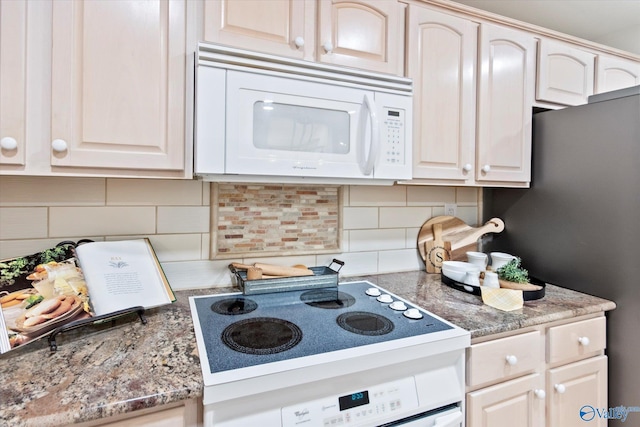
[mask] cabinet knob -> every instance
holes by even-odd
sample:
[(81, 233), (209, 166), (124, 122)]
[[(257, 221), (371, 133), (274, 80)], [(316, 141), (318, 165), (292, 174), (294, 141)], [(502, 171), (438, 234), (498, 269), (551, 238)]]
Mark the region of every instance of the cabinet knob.
[(61, 139), (57, 139), (53, 141), (52, 142), (52, 148), (54, 152), (58, 152), (58, 153), (67, 151), (68, 149), (68, 145), (66, 141)]
[(534, 392), (535, 397), (539, 399), (543, 399), (546, 397), (546, 393), (544, 390), (540, 389), (535, 389)]
[(0, 141), (0, 148), (1, 148), (5, 150), (14, 150), (16, 149), (18, 145), (16, 139), (11, 137), (3, 137)]
[(332, 52), (334, 48), (333, 44), (329, 41), (328, 41), (323, 44), (323, 48), (327, 54)]
[(588, 346), (590, 342), (589, 338), (585, 336), (586, 337), (579, 337), (578, 340), (579, 344), (581, 344), (583, 346)]
[(294, 39), (294, 43), (297, 48), (300, 48), (304, 46), (305, 42), (303, 37), (299, 36)]
[(562, 384), (555, 384), (554, 387), (557, 392), (561, 394), (565, 393), (566, 389), (566, 387)]
[(472, 169), (472, 165), (468, 163), (463, 166), (463, 171), (466, 172), (470, 172)]
[(485, 174), (490, 172), (491, 170), (491, 169), (490, 165), (486, 164), (488, 165), (484, 165), (481, 170), (482, 170), (483, 174), (484, 172)]
[(505, 358), (506, 362), (510, 365), (512, 366), (517, 364), (518, 360), (516, 356), (514, 355), (507, 355)]

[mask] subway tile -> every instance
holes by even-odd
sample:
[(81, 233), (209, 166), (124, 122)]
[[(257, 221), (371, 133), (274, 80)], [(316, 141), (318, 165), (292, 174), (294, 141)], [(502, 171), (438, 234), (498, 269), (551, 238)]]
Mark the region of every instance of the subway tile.
[(416, 247), (417, 250), (417, 244), (418, 236), (420, 229), (421, 228), (408, 228), (404, 231), (406, 231), (406, 246), (407, 248)]
[(209, 207), (197, 206), (191, 206), (187, 207), (179, 206), (159, 206), (157, 212), (157, 233), (161, 234), (180, 233), (208, 233), (210, 225)]
[(340, 272), (341, 281), (345, 277), (367, 274), (375, 274), (378, 269), (377, 265), (378, 261), (378, 252), (363, 252), (339, 253), (329, 254), (322, 256), (318, 256), (319, 265), (328, 265), (335, 258), (340, 260), (345, 263)]
[(171, 205), (175, 206), (186, 205), (202, 205), (203, 182), (194, 180), (160, 180), (138, 179), (127, 179), (111, 178), (107, 180), (107, 187), (106, 199), (107, 205)]
[(216, 261), (202, 260), (200, 261), (162, 262), (161, 265), (166, 276), (173, 290), (208, 288), (226, 286), (231, 286), (231, 275), (226, 261)]
[(377, 229), (375, 230), (350, 230), (350, 240), (349, 238), (350, 251), (354, 252), (378, 250), (385, 250), (405, 248), (405, 233), (404, 229)]
[(0, 206), (87, 206), (105, 205), (105, 179), (99, 178), (44, 177), (31, 177), (3, 176), (0, 180)]
[(424, 270), (424, 264), (419, 255), (418, 251), (415, 249), (405, 249), (403, 250), (398, 250), (382, 251), (379, 253), (378, 272), (383, 273), (405, 271)]
[(15, 208), (0, 208), (0, 239), (20, 239), (43, 238), (49, 237), (47, 231), (47, 208), (41, 207), (17, 207)]
[(420, 227), (425, 221), (431, 217), (431, 207), (398, 207), (390, 208), (382, 207), (380, 210), (380, 215), (379, 228), (395, 228)]
[(201, 236), (201, 256), (200, 258), (204, 260), (209, 259), (210, 259), (211, 255), (210, 247), (211, 243), (210, 238), (210, 233), (203, 233)]
[(454, 187), (436, 186), (408, 186), (407, 191), (407, 204), (410, 206), (425, 206), (442, 205), (445, 203), (456, 203), (456, 190)]
[(456, 216), (461, 219), (467, 224), (474, 227), (478, 226), (478, 211), (477, 207), (473, 206), (458, 206), (457, 209)]
[(406, 206), (407, 202), (407, 197), (406, 186), (351, 186), (349, 190), (349, 206)]
[(481, 188), (469, 187), (457, 187), (456, 190), (456, 203), (461, 204), (478, 204), (478, 202), (481, 198), (482, 190)]
[(155, 234), (156, 228), (155, 207), (107, 207), (51, 207), (49, 214), (49, 229), (50, 237), (73, 235), (103, 236), (116, 235), (129, 235), (133, 234), (144, 235)]
[(37, 253), (47, 249), (55, 247), (61, 240), (57, 238), (55, 239), (31, 239), (9, 240), (3, 240), (0, 244), (0, 259), (8, 259)]
[(343, 209), (343, 229), (347, 230), (350, 229), (369, 229), (378, 228), (378, 207), (348, 207)]
[(148, 236), (158, 257), (161, 262), (199, 260), (201, 252), (201, 244), (202, 240), (200, 234), (178, 234), (154, 235)]

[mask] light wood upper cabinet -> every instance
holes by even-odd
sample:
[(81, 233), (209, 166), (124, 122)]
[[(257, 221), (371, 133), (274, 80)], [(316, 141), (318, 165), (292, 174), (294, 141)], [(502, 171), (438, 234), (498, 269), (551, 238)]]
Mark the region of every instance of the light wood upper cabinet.
[(315, 36), (315, 2), (308, 0), (204, 0), (204, 37), (207, 41), (249, 49), (267, 53), (312, 60), (314, 56)]
[(598, 54), (596, 61), (596, 84), (595, 93), (602, 93), (629, 87), (640, 85), (640, 63), (625, 59), (604, 54)]
[(91, 1), (53, 1), (51, 124), (51, 166), (60, 167), (183, 170), (185, 166), (185, 114), (186, 32), (185, 1), (122, 1), (113, 2)]
[(25, 160), (26, 116), (26, 72), (27, 52), (26, 48), (27, 38), (27, 0), (0, 1), (0, 164), (24, 165)]
[(325, 0), (318, 2), (318, 60), (322, 62), (342, 65), (399, 75), (403, 75), (404, 29), (404, 6), (394, 0)]
[(404, 5), (396, 0), (287, 0), (205, 0), (204, 11), (204, 39), (208, 41), (267, 53), (400, 75), (404, 74)]
[(595, 55), (567, 44), (542, 38), (539, 43), (538, 48), (536, 100), (566, 105), (579, 105), (587, 103), (588, 97), (594, 93)]
[(412, 4), (408, 12), (407, 53), (408, 77), (412, 77), (414, 86), (413, 151), (413, 177), (440, 180), (461, 184), (474, 181), (475, 155), (475, 125), (477, 25), (471, 21)]
[(477, 109), (477, 151), (476, 180), (485, 185), (491, 185), (491, 182), (520, 182), (529, 184), (531, 177), (531, 142), (532, 108), (534, 99), (536, 42), (532, 34), (492, 24), (482, 24), (480, 28), (479, 55), (480, 71)]

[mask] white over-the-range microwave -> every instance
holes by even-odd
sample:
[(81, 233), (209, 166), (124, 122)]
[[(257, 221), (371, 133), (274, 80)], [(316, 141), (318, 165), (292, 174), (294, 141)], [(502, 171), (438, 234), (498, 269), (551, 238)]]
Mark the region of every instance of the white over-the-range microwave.
[(385, 184), (411, 179), (412, 81), (407, 78), (281, 57), (206, 43), (199, 43), (196, 61), (195, 120), (195, 174), (205, 180), (233, 182), (271, 182), (352, 184), (356, 183)]

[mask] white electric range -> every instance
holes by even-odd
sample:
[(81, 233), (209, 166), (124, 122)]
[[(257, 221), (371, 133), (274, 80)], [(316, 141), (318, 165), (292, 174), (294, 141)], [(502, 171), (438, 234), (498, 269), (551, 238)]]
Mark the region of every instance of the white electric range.
[(464, 350), (470, 343), (470, 333), (369, 282), (341, 283), (338, 287), (252, 295), (237, 293), (190, 297), (190, 303), (204, 380), (204, 419), (206, 427), (275, 426), (374, 426), (385, 425), (464, 426)]

